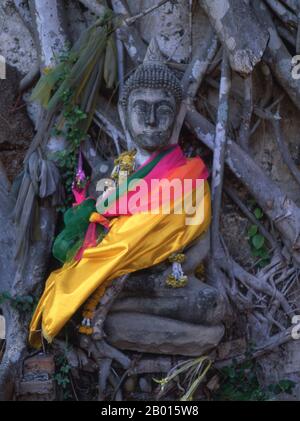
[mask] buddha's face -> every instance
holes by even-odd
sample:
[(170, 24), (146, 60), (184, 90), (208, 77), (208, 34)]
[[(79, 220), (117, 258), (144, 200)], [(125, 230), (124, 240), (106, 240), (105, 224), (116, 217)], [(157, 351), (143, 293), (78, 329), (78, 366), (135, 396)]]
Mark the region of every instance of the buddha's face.
[(127, 107), (127, 115), (129, 130), (133, 140), (137, 147), (147, 151), (152, 152), (168, 144), (170, 140), (174, 124), (176, 113), (176, 102), (173, 94), (163, 89), (141, 88), (132, 91), (129, 96)]

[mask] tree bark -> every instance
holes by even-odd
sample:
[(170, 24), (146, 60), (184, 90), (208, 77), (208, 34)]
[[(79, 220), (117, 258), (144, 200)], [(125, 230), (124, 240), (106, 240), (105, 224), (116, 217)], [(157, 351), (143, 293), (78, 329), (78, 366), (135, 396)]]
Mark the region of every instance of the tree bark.
[(216, 259), (219, 242), (220, 215), (222, 204), (223, 179), (224, 171), (224, 165), (227, 143), (227, 130), (229, 107), (229, 99), (231, 83), (231, 73), (227, 55), (227, 53), (224, 49), (222, 64), (220, 89), (217, 120), (214, 144), (214, 153), (212, 175), (212, 199), (213, 213), (211, 229), (211, 239), (212, 257)]
[(247, 75), (251, 73), (257, 63), (261, 61), (264, 52), (266, 48), (269, 36), (263, 26), (259, 24), (250, 6), (245, 1), (235, 0), (225, 0), (221, 2), (208, 0), (200, 0), (200, 3), (206, 12), (213, 26), (228, 54), (232, 69), (242, 74)]
[(292, 73), (292, 57), (283, 43), (277, 32), (276, 26), (273, 22), (269, 11), (262, 1), (258, 0), (253, 0), (252, 3), (256, 14), (262, 25), (269, 31), (270, 39), (263, 59), (268, 63), (272, 71), (278, 82), (289, 96), (298, 109), (300, 109), (300, 86), (299, 81), (293, 78)]
[(64, 7), (61, 0), (29, 0), (30, 9), (33, 17), (34, 30), (40, 61), (41, 68), (50, 67), (54, 66), (58, 57), (66, 48), (67, 41), (65, 28)]
[[(263, 171), (253, 160), (250, 156), (243, 151), (233, 140), (228, 139), (227, 144), (227, 152), (226, 163), (239, 180), (243, 182), (246, 187), (257, 201), (264, 211), (273, 222), (275, 226), (280, 233), (285, 243), (293, 257), (296, 264), (300, 265), (300, 210), (296, 205)], [(214, 129), (213, 125), (196, 111), (194, 109), (190, 109), (187, 114), (187, 121), (188, 125), (202, 142), (204, 142), (209, 148), (213, 150), (215, 146), (214, 141)]]

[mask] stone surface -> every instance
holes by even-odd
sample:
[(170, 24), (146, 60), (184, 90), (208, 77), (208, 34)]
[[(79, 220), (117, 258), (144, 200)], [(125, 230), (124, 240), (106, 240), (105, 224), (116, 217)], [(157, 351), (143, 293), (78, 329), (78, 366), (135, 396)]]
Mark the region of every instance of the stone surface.
[[(164, 284), (159, 288), (149, 289), (142, 294), (137, 290), (135, 296), (126, 296), (126, 292), (113, 304), (111, 312), (134, 312), (155, 315), (197, 324), (212, 325), (220, 323), (224, 319), (225, 308), (223, 300), (216, 289), (202, 282), (190, 274), (187, 287), (175, 289), (166, 287)], [(166, 276), (162, 276), (162, 284), (166, 278)], [(146, 283), (150, 278), (141, 280)]]
[(32, 67), (37, 61), (37, 55), (33, 39), (29, 31), (25, 26), (14, 7), (13, 0), (2, 0), (0, 3), (0, 55), (4, 56), (7, 63), (17, 68), (21, 74), (25, 74), (29, 72)]
[[(149, 43), (152, 36), (157, 34), (157, 41), (162, 52), (173, 61), (186, 62), (190, 59), (191, 51), (191, 42), (190, 7), (190, 3), (186, 0), (178, 0), (175, 2), (169, 2), (147, 15), (139, 21), (137, 25), (142, 36)], [(144, 10), (157, 4), (157, 0), (143, 0), (137, 1), (133, 0), (129, 0), (128, 3), (130, 10), (133, 15), (139, 13)]]
[(120, 312), (108, 314), (105, 324), (105, 330), (108, 342), (119, 349), (151, 353), (193, 356), (200, 356), (218, 345), (222, 338), (224, 333), (224, 328), (221, 324), (211, 327), (193, 324), (156, 316), (137, 313)]
[(22, 370), (23, 377), (16, 385), (16, 399), (19, 401), (54, 401), (56, 396), (55, 382), (53, 378), (55, 371), (54, 355), (46, 355), (41, 353), (32, 357), (25, 359), (23, 365), (23, 372)]
[(31, 373), (31, 374), (35, 374), (46, 373), (52, 376), (55, 372), (55, 366), (54, 359), (53, 355), (38, 355), (31, 358), (29, 358), (24, 361), (23, 372), (24, 375)]
[(19, 384), (17, 392), (18, 392), (18, 401), (55, 401), (55, 384), (54, 380), (47, 380), (45, 381), (21, 381)]
[(142, 270), (132, 274), (125, 285), (123, 291), (113, 305), (110, 312), (136, 312), (146, 314), (151, 314), (191, 323), (209, 325), (219, 324), (224, 318), (225, 314), (225, 305), (221, 296), (215, 288), (201, 281), (193, 275), (200, 262), (206, 257), (209, 250), (209, 235), (207, 232), (185, 250), (186, 259), (182, 266), (184, 272), (188, 277), (188, 284), (183, 288), (170, 288), (164, 284), (171, 269), (171, 264), (167, 261), (146, 270)]

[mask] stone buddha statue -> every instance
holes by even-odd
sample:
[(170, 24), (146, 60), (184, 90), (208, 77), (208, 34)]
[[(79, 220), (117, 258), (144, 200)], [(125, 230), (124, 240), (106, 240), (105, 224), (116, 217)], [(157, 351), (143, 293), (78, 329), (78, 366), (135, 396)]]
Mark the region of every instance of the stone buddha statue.
[[(223, 324), (224, 306), (221, 296), (215, 288), (199, 280), (194, 274), (197, 267), (206, 256), (209, 249), (210, 197), (205, 166), (200, 157), (186, 158), (176, 142), (176, 137), (173, 133), (183, 94), (180, 83), (175, 75), (162, 61), (155, 40), (150, 46), (145, 62), (136, 69), (126, 82), (120, 100), (120, 115), (125, 127), (129, 149), (136, 149), (130, 166), (134, 181), (143, 182), (149, 187), (152, 181), (179, 181), (181, 193), (166, 200), (159, 197), (161, 188), (141, 193), (148, 207), (158, 198), (157, 212), (133, 212), (113, 205), (122, 203), (128, 205), (134, 193), (127, 183), (117, 182), (115, 190), (119, 196), (115, 203), (112, 194), (100, 196), (100, 205), (108, 204), (108, 208), (100, 209), (93, 198), (89, 198), (67, 212), (64, 220), (69, 222), (56, 241), (63, 251), (68, 249), (68, 228), (82, 230), (79, 222), (83, 212), (87, 213), (88, 223), (84, 241), (71, 264), (65, 258), (66, 264), (49, 275), (43, 294), (31, 320), (29, 342), (36, 348), (42, 347), (41, 336), (51, 342), (79, 308), (83, 307), (80, 331), (85, 337), (93, 334), (95, 310), (107, 286), (121, 275), (130, 273), (123, 290), (110, 309), (104, 328), (108, 341), (117, 348), (153, 353), (198, 356), (216, 346), (224, 334)], [(188, 197), (195, 201), (196, 223), (187, 223), (188, 211), (174, 212), (178, 204), (182, 206)], [(101, 228), (102, 236), (98, 244), (93, 237), (97, 232), (96, 224)], [(160, 212), (160, 206), (171, 205), (173, 212)], [(192, 182), (190, 190), (183, 186), (188, 179)], [(153, 202), (151, 195), (154, 190), (155, 196)], [(203, 186), (203, 194), (197, 197)], [(197, 211), (203, 208), (201, 216)], [(127, 194), (122, 194), (124, 187)]]
[[(131, 274), (121, 294), (115, 302), (106, 319), (105, 328), (108, 342), (118, 348), (153, 353), (198, 356), (216, 346), (224, 335), (224, 329), (221, 322), (224, 317), (225, 306), (219, 293), (215, 288), (198, 279), (195, 275), (195, 270), (206, 257), (209, 250), (209, 233), (206, 233), (185, 249), (185, 261), (182, 266), (184, 272), (188, 279), (187, 285), (181, 288), (170, 288), (165, 281), (171, 271), (171, 264), (167, 262)], [(136, 167), (144, 163), (152, 153), (174, 142), (173, 131), (183, 94), (180, 82), (173, 72), (164, 64), (156, 43), (152, 41), (143, 64), (139, 66), (126, 82), (120, 100), (119, 109), (130, 147), (136, 149), (135, 163)]]

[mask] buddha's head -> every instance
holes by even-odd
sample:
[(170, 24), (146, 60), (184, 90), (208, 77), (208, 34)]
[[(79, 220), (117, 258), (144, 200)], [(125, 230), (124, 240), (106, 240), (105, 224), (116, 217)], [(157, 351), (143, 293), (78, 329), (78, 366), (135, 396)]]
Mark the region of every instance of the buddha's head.
[(152, 152), (166, 146), (170, 141), (175, 121), (182, 97), (182, 89), (179, 81), (171, 70), (165, 65), (157, 60), (150, 60), (146, 58), (144, 63), (138, 67), (125, 84), (122, 95), (120, 100), (120, 104), (124, 111), (126, 125), (135, 146), (148, 152)]

